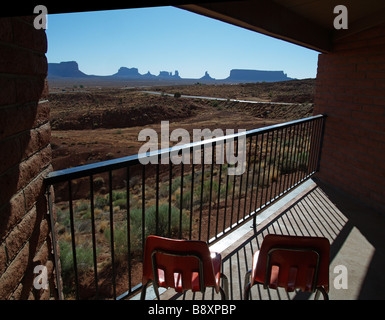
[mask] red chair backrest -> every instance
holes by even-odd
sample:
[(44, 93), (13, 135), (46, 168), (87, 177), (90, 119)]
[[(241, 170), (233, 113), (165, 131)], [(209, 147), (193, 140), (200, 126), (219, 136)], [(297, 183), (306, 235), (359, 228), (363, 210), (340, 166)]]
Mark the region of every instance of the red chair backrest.
[[(329, 289), (329, 258), (330, 244), (327, 238), (319, 237), (311, 237), (289, 236), (269, 234), (264, 238), (258, 258), (255, 275), (254, 279), (272, 288), (283, 287), (288, 291), (292, 291), (297, 288), (305, 292), (314, 291), (315, 287), (323, 286), (327, 293)], [(267, 268), (268, 264), (272, 267)]]
[(203, 269), (203, 277), (204, 287), (211, 286), (216, 286), (214, 272), (209, 249), (207, 243), (203, 241), (189, 240), (182, 240), (170, 239), (151, 235), (146, 239), (143, 266), (143, 284), (150, 280), (155, 281), (152, 264), (152, 257), (153, 253), (155, 258), (158, 275), (158, 286), (167, 288), (170, 287), (179, 292), (183, 290), (193, 289), (193, 291), (204, 290), (199, 284), (199, 259), (201, 260)]

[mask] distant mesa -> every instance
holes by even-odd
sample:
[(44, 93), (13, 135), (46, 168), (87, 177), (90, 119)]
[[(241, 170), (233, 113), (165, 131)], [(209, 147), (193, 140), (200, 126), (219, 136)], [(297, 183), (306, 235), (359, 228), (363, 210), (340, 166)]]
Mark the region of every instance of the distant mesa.
[(121, 67), (116, 74), (115, 74), (111, 76), (118, 77), (135, 78), (139, 78), (142, 76), (139, 73), (137, 68), (133, 68)]
[(51, 77), (69, 77), (80, 78), (87, 77), (89, 76), (79, 70), (78, 65), (76, 61), (67, 61), (69, 62), (52, 63), (48, 63), (48, 76)]
[(216, 80), (210, 76), (208, 72), (209, 71), (206, 71), (204, 76), (198, 80), (212, 80), (210, 81)]
[(164, 71), (160, 71), (159, 76), (158, 74), (158, 78), (169, 79), (181, 79), (181, 76), (180, 78), (179, 73), (177, 69), (174, 74), (173, 76), (172, 73), (173, 72)]
[(286, 74), (282, 71), (268, 71), (256, 70), (238, 69), (234, 69), (230, 71), (230, 76), (226, 80), (236, 81), (243, 82), (260, 82), (264, 81), (268, 82), (281, 81), (292, 80), (292, 78), (288, 78)]
[(109, 76), (88, 75), (79, 70), (78, 62), (74, 61), (67, 61), (69, 62), (52, 63), (48, 63), (48, 79), (67, 78), (89, 78), (98, 79), (98, 78), (107, 80), (109, 79), (146, 80), (169, 81), (194, 81), (198, 80), (202, 82), (235, 83), (260, 82), (271, 82), (291, 80), (283, 71), (269, 71), (259, 70), (237, 69), (232, 69), (228, 78), (222, 79), (215, 79), (211, 77), (207, 70), (202, 78), (194, 79), (188, 79), (180, 77), (178, 70), (175, 70), (174, 74), (168, 71), (160, 71), (159, 75), (152, 75), (149, 71), (145, 74), (140, 74), (138, 68), (131, 68), (123, 67), (119, 68), (118, 72)]

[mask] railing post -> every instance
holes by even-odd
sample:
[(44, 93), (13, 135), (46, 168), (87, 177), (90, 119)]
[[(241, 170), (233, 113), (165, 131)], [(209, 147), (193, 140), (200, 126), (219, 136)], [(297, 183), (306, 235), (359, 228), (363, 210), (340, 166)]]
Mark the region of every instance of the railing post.
[(59, 300), (63, 300), (63, 295), (61, 277), (61, 272), (60, 263), (57, 246), (56, 234), (55, 223), (53, 214), (53, 210), (52, 197), (51, 190), (52, 186), (48, 184), (47, 189), (48, 211), (50, 223), (51, 230), (52, 248), (53, 248), (54, 260), (56, 279), (57, 290), (58, 298)]
[(317, 165), (316, 171), (319, 172), (320, 168), (321, 156), (322, 152), (323, 140), (324, 140), (325, 124), (327, 115), (325, 114), (323, 114), (322, 121), (321, 133), (320, 140), (319, 151)]

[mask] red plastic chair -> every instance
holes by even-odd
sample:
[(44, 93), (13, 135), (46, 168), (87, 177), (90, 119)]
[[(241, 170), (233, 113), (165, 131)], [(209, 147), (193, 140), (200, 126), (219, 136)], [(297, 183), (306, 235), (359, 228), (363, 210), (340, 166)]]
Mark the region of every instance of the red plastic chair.
[[(148, 286), (152, 281), (158, 301), (160, 299), (158, 287), (173, 288), (178, 292), (183, 292), (186, 290), (205, 292), (206, 287), (214, 287), (216, 292), (221, 294), (222, 300), (226, 300), (228, 296), (228, 284), (227, 277), (221, 273), (221, 255), (217, 253), (211, 253), (206, 242), (202, 241), (188, 240), (180, 240), (170, 239), (151, 235), (146, 238), (143, 265), (143, 276), (142, 280), (143, 286), (141, 293), (141, 300), (145, 299), (147, 285)], [(225, 290), (219, 285), (221, 277), (223, 280)]]
[(246, 301), (249, 297), (249, 293), (252, 286), (258, 283), (263, 284), (265, 289), (270, 288), (276, 289), (279, 287), (285, 288), (286, 292), (291, 292), (296, 289), (300, 289), (304, 292), (316, 292), (315, 300), (319, 298), (319, 293), (322, 293), (324, 299), (328, 301), (329, 281), (329, 258), (330, 244), (327, 238), (319, 237), (306, 237), (277, 235), (269, 234), (264, 238), (260, 250), (254, 253), (252, 263), (252, 269), (245, 275), (245, 280), (244, 297)]

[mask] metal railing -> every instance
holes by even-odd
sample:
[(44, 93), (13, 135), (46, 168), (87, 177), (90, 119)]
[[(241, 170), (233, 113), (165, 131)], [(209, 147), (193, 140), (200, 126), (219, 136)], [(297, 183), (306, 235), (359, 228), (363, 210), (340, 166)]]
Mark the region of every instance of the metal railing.
[[(62, 284), (65, 297), (80, 299), (98, 298), (119, 299), (129, 296), (141, 288), (141, 258), (146, 237), (150, 234), (178, 238), (203, 240), (212, 243), (224, 236), (314, 174), (318, 169), (322, 143), (325, 115), (318, 115), (307, 118), (226, 136), (218, 137), (145, 154), (140, 154), (53, 172), (45, 179), (49, 203), (55, 259), (58, 267), (60, 257)], [(218, 161), (221, 157), (212, 150), (218, 146), (224, 151), (230, 141), (236, 143), (238, 153), (241, 142), (245, 153), (242, 174), (228, 175), (237, 165)], [(160, 160), (188, 150), (191, 154), (188, 162), (162, 164)], [(158, 164), (141, 164), (142, 160), (150, 155)], [(196, 153), (200, 158), (196, 162)], [(52, 193), (54, 189), (55, 203)]]

